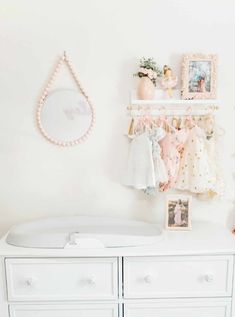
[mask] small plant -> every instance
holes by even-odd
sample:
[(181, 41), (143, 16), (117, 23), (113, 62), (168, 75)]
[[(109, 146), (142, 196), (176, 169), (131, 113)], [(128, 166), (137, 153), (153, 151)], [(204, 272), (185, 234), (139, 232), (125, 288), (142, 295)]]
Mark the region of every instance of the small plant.
[(144, 77), (148, 77), (153, 83), (156, 87), (156, 81), (157, 77), (161, 77), (162, 76), (162, 72), (157, 65), (153, 58), (144, 58), (144, 57), (140, 59), (139, 66), (139, 71), (133, 76)]

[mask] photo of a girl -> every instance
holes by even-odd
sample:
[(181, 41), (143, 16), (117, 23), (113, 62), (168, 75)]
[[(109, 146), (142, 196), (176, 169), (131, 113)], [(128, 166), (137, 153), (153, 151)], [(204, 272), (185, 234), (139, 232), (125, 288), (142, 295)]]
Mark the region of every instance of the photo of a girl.
[(176, 229), (188, 230), (191, 229), (191, 220), (190, 216), (191, 208), (191, 196), (173, 195), (171, 195), (167, 197), (167, 208), (166, 223), (166, 227), (173, 230)]

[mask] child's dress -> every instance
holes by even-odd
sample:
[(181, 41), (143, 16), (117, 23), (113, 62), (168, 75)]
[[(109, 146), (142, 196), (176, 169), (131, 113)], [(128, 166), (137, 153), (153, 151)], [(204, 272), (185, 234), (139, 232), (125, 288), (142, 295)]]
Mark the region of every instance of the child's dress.
[(186, 129), (182, 129), (180, 130), (176, 130), (172, 133), (167, 133), (164, 139), (160, 142), (162, 149), (162, 157), (164, 161), (168, 175), (168, 182), (162, 182), (161, 186), (161, 190), (164, 191), (174, 186), (179, 170), (180, 165), (181, 153), (182, 151), (188, 135), (188, 133)]
[(125, 185), (131, 186), (137, 189), (145, 189), (149, 187), (155, 187), (155, 178), (154, 163), (152, 153), (152, 144), (147, 133), (143, 133), (136, 136), (132, 141), (130, 145), (128, 161), (127, 166), (127, 173)]
[(167, 182), (168, 180), (168, 176), (165, 164), (162, 158), (162, 149), (159, 143), (159, 141), (160, 141), (165, 137), (166, 133), (162, 128), (156, 128), (151, 131), (150, 135), (150, 139), (152, 142), (152, 153), (154, 165), (155, 179), (155, 185), (158, 187), (160, 183)]
[(225, 185), (224, 180), (220, 166), (219, 161), (219, 156), (220, 156), (217, 150), (216, 151), (217, 145), (217, 138), (218, 140), (217, 132), (217, 128), (215, 125), (213, 135), (209, 136), (206, 137), (206, 141), (205, 143), (210, 162), (210, 164), (212, 171), (215, 176), (216, 180), (213, 187), (212, 187), (210, 192), (206, 193), (209, 194), (209, 198), (214, 196), (217, 195), (221, 195), (224, 193), (225, 189)]
[(128, 162), (127, 171), (127, 178), (125, 182), (127, 186), (131, 186), (137, 189), (144, 189), (146, 194), (152, 195), (155, 191), (156, 186), (158, 187), (160, 182), (167, 182), (168, 178), (166, 170), (165, 165), (161, 157), (161, 148), (159, 142), (165, 135), (165, 131), (161, 128), (153, 128), (150, 132), (146, 132), (136, 136), (132, 141), (130, 146)]
[(185, 144), (185, 149), (182, 156), (180, 164), (178, 176), (175, 184), (175, 188), (182, 190), (188, 190), (194, 193), (206, 193), (215, 191), (217, 180), (216, 172), (214, 167), (212, 167), (213, 162), (213, 158), (209, 154), (208, 150), (207, 145), (206, 135), (203, 129), (196, 126), (190, 130), (188, 138)]

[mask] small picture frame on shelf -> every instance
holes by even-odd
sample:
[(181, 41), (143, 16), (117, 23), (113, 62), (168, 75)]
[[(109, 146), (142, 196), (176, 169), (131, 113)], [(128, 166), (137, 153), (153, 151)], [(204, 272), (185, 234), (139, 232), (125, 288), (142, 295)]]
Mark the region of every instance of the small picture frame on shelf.
[(167, 230), (190, 230), (192, 229), (191, 220), (191, 208), (192, 196), (188, 195), (168, 195), (166, 199), (166, 224), (165, 226)]
[(216, 99), (217, 79), (217, 55), (213, 54), (206, 55), (204, 54), (183, 54), (182, 71), (182, 99)]

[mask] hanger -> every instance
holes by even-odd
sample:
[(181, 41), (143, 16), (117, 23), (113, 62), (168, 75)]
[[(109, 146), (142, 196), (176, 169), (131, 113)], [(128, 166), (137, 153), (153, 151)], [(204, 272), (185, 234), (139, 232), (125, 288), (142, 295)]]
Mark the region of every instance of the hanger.
[(134, 118), (132, 118), (128, 129), (128, 135), (130, 136), (134, 135), (135, 125), (134, 127), (135, 123)]

